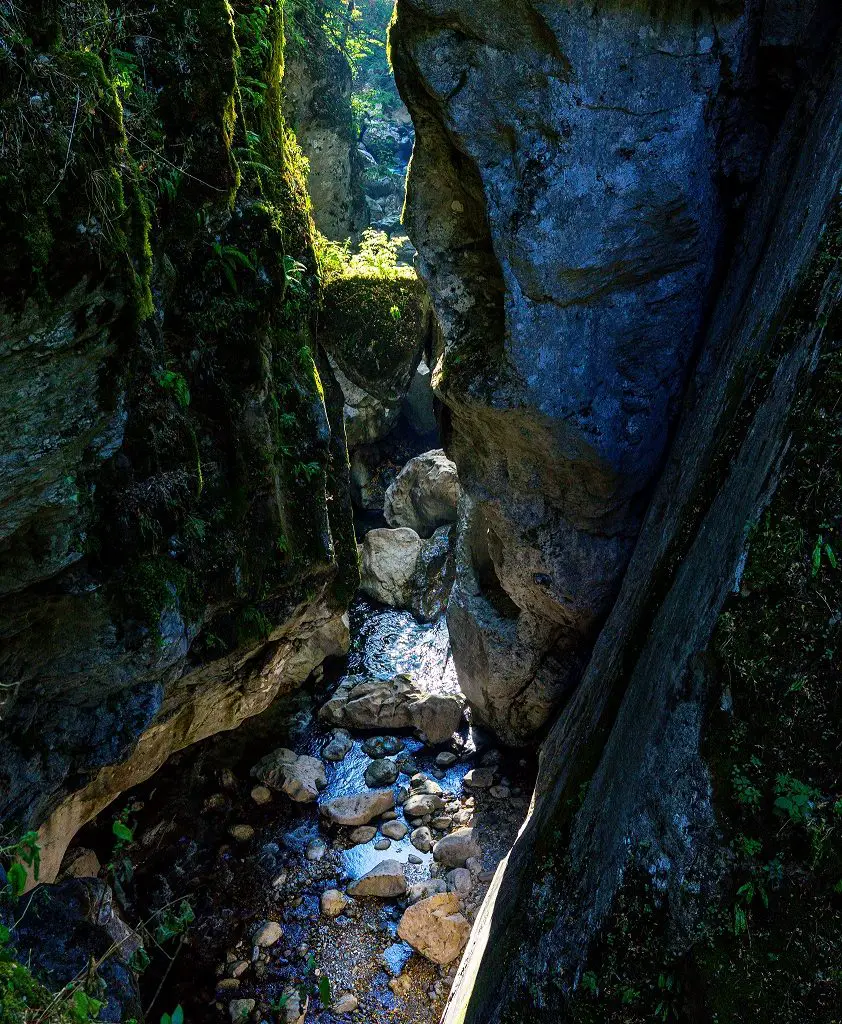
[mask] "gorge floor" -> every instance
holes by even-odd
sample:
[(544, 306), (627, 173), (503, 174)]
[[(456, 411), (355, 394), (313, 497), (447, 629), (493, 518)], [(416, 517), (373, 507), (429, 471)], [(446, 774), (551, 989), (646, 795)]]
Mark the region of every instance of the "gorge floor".
[[(188, 1022), (239, 1020), (239, 1007), (248, 1008), (243, 1020), (434, 1024), (440, 1017), (459, 958), (440, 968), (396, 936), (406, 898), (354, 897), (336, 918), (320, 912), (320, 897), (327, 889), (342, 891), (383, 860), (403, 862), (408, 885), (446, 876), (446, 870), (410, 842), (410, 831), (401, 839), (387, 839), (380, 830), (390, 814), (381, 817), (377, 833), (364, 843), (351, 840), (352, 828), (326, 825), (315, 803), (295, 803), (279, 791), (261, 806), (249, 795), (257, 780), (249, 773), (260, 757), (282, 746), (318, 758), (332, 735), (317, 718), (318, 707), (347, 673), (364, 673), (383, 678), (406, 672), (426, 692), (449, 693), (458, 690), (444, 621), (423, 626), (410, 615), (357, 600), (351, 611), (352, 648), (348, 658), (330, 666), (321, 678), (235, 730), (179, 754), (147, 784), (123, 796), (134, 839), (125, 852), (131, 864), (111, 871), (128, 922), (143, 921), (168, 904), (177, 909), (185, 899), (196, 918), (184, 935), (160, 944), (141, 980), (148, 1021), (182, 1004)], [(492, 869), (512, 844), (526, 812), (535, 767), (521, 755), (497, 751), (469, 724), (447, 744), (431, 748), (405, 732), (390, 741), (403, 746), (396, 792), (418, 771), (441, 786), (448, 804), (445, 817), (458, 819), (431, 829), (434, 841), (462, 824), (472, 824), (483, 852), (482, 873), (474, 863), (469, 892), (460, 894), (465, 915), (472, 921), (488, 885)], [(368, 791), (364, 775), (373, 760), (361, 746), (378, 733), (353, 734), (353, 745), (341, 762), (324, 761), (327, 783), (319, 802)], [(104, 864), (113, 861), (112, 807), (78, 837), (77, 847), (93, 847)], [(467, 772), (479, 763), (494, 766), (495, 788), (470, 788), (463, 783)], [(253, 944), (254, 931), (264, 920), (280, 924), (281, 937), (268, 948)], [(352, 1012), (341, 1013), (320, 1004), (318, 980), (325, 975), (331, 982), (330, 1006), (358, 1003)], [(299, 985), (311, 992), (307, 1014), (287, 994)], [(436, 756), (447, 749), (459, 757), (451, 767), (437, 767)], [(402, 806), (395, 806), (395, 820), (407, 822)]]

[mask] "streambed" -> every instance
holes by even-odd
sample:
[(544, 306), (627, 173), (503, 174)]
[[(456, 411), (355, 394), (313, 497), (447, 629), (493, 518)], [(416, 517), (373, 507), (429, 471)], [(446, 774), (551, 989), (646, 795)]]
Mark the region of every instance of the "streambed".
[[(404, 672), (426, 691), (446, 694), (458, 690), (445, 621), (422, 625), (410, 615), (358, 599), (351, 610), (352, 647), (348, 657), (317, 671), (305, 687), (237, 729), (175, 756), (153, 780), (123, 797), (136, 838), (128, 850), (133, 876), (120, 886), (127, 921), (144, 920), (166, 904), (186, 898), (196, 917), (189, 930), (155, 950), (141, 983), (149, 1022), (181, 1003), (188, 1021), (250, 1020), (436, 1024), (459, 960), (438, 967), (396, 936), (407, 898), (356, 897), (336, 918), (321, 912), (320, 897), (327, 890), (342, 891), (385, 859), (403, 863), (408, 886), (437, 877), (452, 887), (430, 852), (413, 846), (409, 835), (419, 821), (407, 821), (400, 805), (393, 817), (408, 824), (406, 837), (387, 840), (380, 830), (368, 842), (353, 842), (350, 827), (327, 826), (315, 803), (296, 803), (277, 791), (265, 805), (254, 801), (251, 768), (265, 754), (282, 746), (319, 758), (331, 734), (316, 717), (319, 707), (348, 673), (388, 678)], [(450, 743), (433, 748), (407, 733), (391, 734), (403, 750), (394, 758), (402, 770), (394, 788), (398, 796), (418, 772), (439, 785), (448, 804), (439, 828), (431, 828), (435, 840), (464, 823), (473, 826), (482, 849), (482, 863), (472, 865), (469, 891), (460, 893), (463, 914), (473, 921), (495, 865), (512, 844), (526, 811), (534, 770), (521, 756), (496, 750), (478, 730), (465, 723)], [(318, 802), (368, 791), (364, 776), (372, 761), (362, 745), (376, 733), (353, 734), (353, 746), (341, 762), (324, 761), (327, 785)], [(111, 856), (113, 809), (79, 835), (77, 845), (93, 848), (104, 864)], [(495, 789), (468, 789), (463, 782), (467, 771), (480, 764), (494, 766)], [(253, 945), (254, 930), (266, 921), (279, 924), (282, 936), (268, 948)], [(322, 975), (330, 979), (330, 1005), (323, 1007), (317, 993)], [(309, 1004), (289, 999), (292, 987), (309, 989)], [(444, 749), (458, 756), (448, 768), (435, 764)]]

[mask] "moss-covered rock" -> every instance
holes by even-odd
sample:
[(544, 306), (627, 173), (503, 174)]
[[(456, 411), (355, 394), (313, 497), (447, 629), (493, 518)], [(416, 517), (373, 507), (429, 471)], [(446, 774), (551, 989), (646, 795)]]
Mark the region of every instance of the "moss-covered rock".
[(0, 257), (0, 611), (3, 724), (9, 738), (0, 757), (0, 820), (41, 823), (69, 792), (97, 791), (47, 834), (60, 843), (123, 782), (103, 783), (101, 771), (128, 758), (150, 723), (168, 721), (154, 759), (214, 730), (214, 710), (201, 706), (202, 688), (174, 684), (199, 672), (224, 690), (224, 678), (238, 678), (239, 699), (220, 711), (218, 727), (229, 728), (301, 678), (305, 658), (281, 670), (298, 638), (315, 659), (342, 642), (338, 621), (358, 580), (340, 399), (313, 332), (318, 288), (304, 160), (280, 113), (285, 47), (282, 3), (86, 0), (73, 6), (47, 0), (28, 11), (0, 4), (0, 114), (4, 141), (0, 163), (0, 217), (7, 229)]

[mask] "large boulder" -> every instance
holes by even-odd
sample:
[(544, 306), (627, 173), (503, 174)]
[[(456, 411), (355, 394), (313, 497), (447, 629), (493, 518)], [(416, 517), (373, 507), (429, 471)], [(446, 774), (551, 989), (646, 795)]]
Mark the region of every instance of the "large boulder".
[(366, 534), (362, 546), (362, 563), (361, 590), (375, 600), (393, 607), (411, 610), (421, 621), (430, 622), (437, 620), (446, 610), (456, 574), (456, 564), (454, 554), (454, 527), (442, 525), (430, 537), (421, 541), (415, 531), (405, 527), (394, 529), (373, 529)]
[(470, 934), (470, 925), (462, 912), (459, 896), (454, 892), (436, 893), (411, 905), (405, 911), (398, 925), (398, 936), (427, 958), (440, 965), (446, 965), (461, 955)]
[(408, 528), (371, 530), (366, 534), (362, 547), (362, 557), (361, 590), (370, 597), (384, 604), (396, 607), (409, 607), (412, 595), (411, 585), (422, 546), (421, 539), (414, 530)]
[(395, 808), (395, 798), (392, 789), (383, 789), (369, 791), (342, 797), (337, 797), (320, 804), (320, 813), (331, 823), (344, 826), (364, 826), (374, 819)]
[(325, 769), (321, 761), (308, 755), (298, 754), (288, 748), (279, 748), (261, 759), (251, 770), (252, 775), (270, 788), (286, 793), (295, 802), (314, 802), (327, 784)]
[(319, 718), (328, 725), (369, 730), (412, 729), (432, 744), (445, 743), (459, 727), (465, 703), (462, 694), (431, 694), (420, 690), (407, 675), (399, 675), (389, 679), (353, 675), (345, 678), (327, 703), (320, 709)]
[(384, 505), (384, 514), (390, 525), (398, 527), (410, 527), (421, 537), (430, 537), (438, 526), (456, 521), (458, 504), (461, 492), (456, 466), (441, 449), (430, 451), (415, 457), (407, 463), (387, 490)]

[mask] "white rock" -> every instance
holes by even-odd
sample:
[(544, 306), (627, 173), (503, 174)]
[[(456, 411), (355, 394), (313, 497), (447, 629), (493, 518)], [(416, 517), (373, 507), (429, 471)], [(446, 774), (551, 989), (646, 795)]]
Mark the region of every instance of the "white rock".
[(420, 536), (413, 530), (404, 527), (396, 529), (373, 529), (366, 534), (362, 547), (361, 581), (359, 589), (375, 600), (393, 607), (408, 607), (411, 602), (411, 583), (422, 546)]
[(390, 526), (411, 528), (421, 537), (430, 537), (437, 527), (456, 521), (456, 511), (461, 492), (456, 465), (446, 457), (442, 449), (427, 452), (409, 461), (386, 492), (384, 503), (384, 515)]
[(320, 901), (320, 905), (321, 913), (327, 917), (334, 918), (340, 915), (345, 909), (349, 902), (348, 898), (340, 891), (335, 889), (329, 889), (321, 894)]
[(255, 929), (252, 935), (252, 945), (260, 947), (268, 947), (273, 945), (278, 942), (282, 935), (282, 928), (277, 922), (271, 921), (265, 921)]

